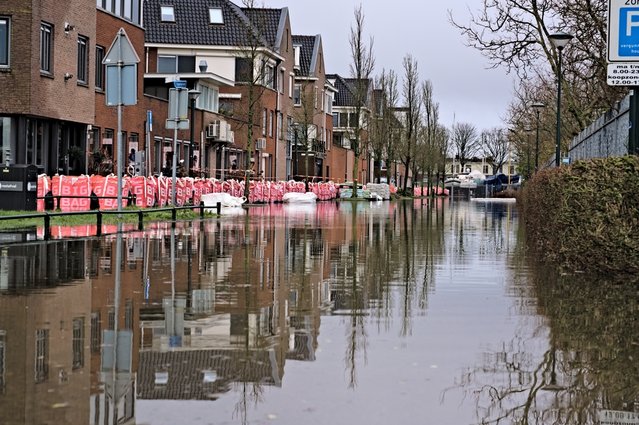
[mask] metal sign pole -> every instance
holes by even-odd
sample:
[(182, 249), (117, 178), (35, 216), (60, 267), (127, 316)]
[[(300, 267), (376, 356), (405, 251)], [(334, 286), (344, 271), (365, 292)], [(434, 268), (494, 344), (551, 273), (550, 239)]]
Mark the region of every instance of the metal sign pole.
[(173, 141), (173, 147), (172, 170), (172, 206), (176, 206), (176, 184), (177, 178), (176, 174), (177, 168), (177, 136), (178, 132), (179, 112), (179, 102), (175, 102), (175, 108), (173, 118), (175, 122)]

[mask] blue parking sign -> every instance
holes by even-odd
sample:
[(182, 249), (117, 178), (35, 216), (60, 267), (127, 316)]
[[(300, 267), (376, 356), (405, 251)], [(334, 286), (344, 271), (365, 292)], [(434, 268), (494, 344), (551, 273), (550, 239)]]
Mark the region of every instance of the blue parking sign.
[(621, 57), (639, 57), (639, 7), (623, 7), (619, 9), (619, 36), (618, 55)]

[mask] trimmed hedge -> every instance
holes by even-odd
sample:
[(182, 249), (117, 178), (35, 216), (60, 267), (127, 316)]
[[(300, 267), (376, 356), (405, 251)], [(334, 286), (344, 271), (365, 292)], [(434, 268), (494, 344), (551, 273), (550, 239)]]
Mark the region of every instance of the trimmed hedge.
[(620, 280), (639, 281), (639, 158), (634, 156), (579, 161), (573, 165), (539, 172), (525, 186), (521, 198), (528, 241), (533, 250), (545, 261), (551, 262), (570, 272), (581, 272)]

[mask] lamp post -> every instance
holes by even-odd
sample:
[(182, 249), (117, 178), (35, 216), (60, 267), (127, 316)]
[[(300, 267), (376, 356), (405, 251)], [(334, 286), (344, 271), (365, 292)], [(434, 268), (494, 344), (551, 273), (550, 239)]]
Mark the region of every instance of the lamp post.
[(556, 168), (560, 166), (561, 138), (561, 95), (562, 67), (562, 52), (564, 48), (573, 37), (571, 34), (563, 33), (558, 33), (550, 34), (549, 39), (558, 51), (557, 83), (557, 111), (556, 134), (556, 141), (555, 164)]
[(535, 155), (534, 170), (535, 174), (538, 170), (539, 150), (539, 131), (540, 115), (541, 109), (545, 108), (545, 104), (540, 102), (535, 102), (530, 105), (536, 111), (536, 132), (535, 151)]
[(190, 102), (191, 113), (190, 126), (190, 143), (189, 156), (186, 161), (186, 169), (191, 170), (192, 166), (191, 162), (193, 155), (194, 142), (195, 122), (195, 106), (196, 100), (202, 92), (194, 89), (188, 91), (188, 95)]

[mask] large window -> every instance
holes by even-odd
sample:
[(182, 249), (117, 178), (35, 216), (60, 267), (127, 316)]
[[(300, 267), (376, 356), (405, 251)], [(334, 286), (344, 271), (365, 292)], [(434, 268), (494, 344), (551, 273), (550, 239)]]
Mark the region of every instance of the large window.
[(72, 368), (75, 369), (82, 368), (84, 365), (84, 341), (85, 337), (84, 322), (84, 318), (74, 318), (72, 324), (73, 322), (72, 347), (73, 357)]
[(53, 25), (43, 22), (42, 21), (40, 31), (40, 68), (41, 72), (48, 74), (52, 74), (53, 72), (52, 66), (53, 46), (52, 42), (53, 40)]
[(10, 63), (10, 19), (7, 17), (0, 17), (0, 67), (8, 67)]
[(105, 86), (105, 65), (102, 63), (105, 55), (105, 51), (104, 47), (100, 46), (96, 46), (96, 52), (95, 59), (96, 57), (95, 68), (95, 87), (100, 90), (104, 90)]
[(49, 364), (49, 329), (36, 329), (35, 354), (35, 363), (34, 367), (35, 377), (35, 382), (39, 384), (48, 380)]
[(293, 101), (294, 105), (299, 106), (301, 105), (301, 85), (299, 84), (295, 84), (293, 92)]
[(5, 350), (6, 331), (2, 330), (0, 332), (0, 393), (4, 393), (6, 380), (5, 375), (5, 367), (6, 363), (5, 358), (6, 348)]
[(163, 55), (159, 55), (158, 60), (157, 73), (190, 73), (195, 72), (195, 56), (185, 56)]
[(78, 83), (87, 84), (88, 82), (88, 39), (83, 36), (78, 36), (77, 61), (77, 79)]
[(217, 113), (219, 110), (219, 92), (217, 88), (205, 86), (201, 84), (197, 86), (197, 90), (201, 92), (199, 96), (196, 101), (197, 108)]
[(127, 20), (140, 25), (140, 8), (141, 0), (96, 0), (97, 7), (109, 12), (117, 15)]

